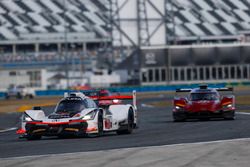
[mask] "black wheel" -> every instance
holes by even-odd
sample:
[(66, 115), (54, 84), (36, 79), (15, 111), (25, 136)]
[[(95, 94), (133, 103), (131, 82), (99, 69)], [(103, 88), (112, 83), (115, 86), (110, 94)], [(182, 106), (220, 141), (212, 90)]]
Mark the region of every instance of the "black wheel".
[(16, 97), (18, 99), (22, 99), (22, 97), (21, 93), (18, 93)]
[(58, 137), (57, 135), (58, 139), (65, 139), (67, 137), (64, 135), (58, 135)]
[(235, 118), (233, 117), (229, 118), (224, 118), (224, 120), (235, 120)]
[(28, 95), (29, 99), (33, 99), (35, 97), (31, 94)]
[(103, 113), (99, 111), (98, 116), (98, 133), (88, 134), (84, 134), (85, 137), (92, 138), (98, 137), (103, 135)]
[(199, 118), (200, 121), (209, 121), (211, 119), (207, 117), (208, 118), (203, 117), (205, 118)]
[(38, 135), (34, 135), (28, 134), (27, 136), (27, 140), (40, 140), (42, 136)]
[(178, 116), (180, 115), (174, 114), (173, 115), (173, 121), (176, 122), (185, 122), (186, 120), (186, 116), (182, 115)]
[(180, 118), (182, 119), (178, 118), (174, 118), (173, 121), (176, 122), (185, 122), (187, 120), (182, 118)]
[(128, 119), (128, 123), (126, 127), (126, 129), (120, 130), (117, 131), (118, 136), (119, 135), (126, 134), (131, 134), (133, 131), (134, 123), (134, 119), (133, 110), (131, 109), (129, 110)]
[(7, 100), (10, 98), (9, 95), (6, 94), (5, 97), (6, 101)]
[(98, 118), (98, 136), (102, 136), (103, 134), (103, 114), (100, 112), (99, 111)]
[(227, 120), (235, 120), (235, 111), (231, 111), (231, 112), (224, 114), (224, 119)]

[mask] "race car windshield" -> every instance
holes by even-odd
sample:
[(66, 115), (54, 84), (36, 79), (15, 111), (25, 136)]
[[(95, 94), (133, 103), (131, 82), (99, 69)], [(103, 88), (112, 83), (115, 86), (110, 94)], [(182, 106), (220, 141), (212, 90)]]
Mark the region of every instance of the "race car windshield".
[(60, 114), (70, 114), (68, 115), (76, 114), (83, 110), (83, 109), (88, 108), (85, 106), (87, 106), (85, 101), (81, 100), (64, 100), (60, 102), (57, 107), (55, 113)]
[(212, 100), (210, 101), (214, 100), (218, 100), (218, 97), (216, 93), (191, 93), (190, 98), (191, 101), (207, 100), (209, 101)]

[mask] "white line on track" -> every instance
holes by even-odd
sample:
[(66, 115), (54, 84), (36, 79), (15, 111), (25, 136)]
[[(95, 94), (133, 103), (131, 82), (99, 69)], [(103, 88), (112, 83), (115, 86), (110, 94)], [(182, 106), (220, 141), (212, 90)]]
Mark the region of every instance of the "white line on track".
[(141, 106), (142, 107), (149, 108), (153, 108), (154, 106), (147, 104), (142, 103)]
[(236, 112), (236, 114), (246, 115), (250, 115), (250, 113), (244, 112)]
[(17, 127), (11, 127), (13, 128), (3, 129), (5, 130), (0, 130), (0, 133), (11, 131), (17, 130)]
[[(189, 145), (197, 145), (219, 143), (227, 142), (231, 142), (242, 141), (242, 142), (246, 141), (250, 141), (250, 138), (239, 138), (237, 139), (230, 139), (222, 140), (210, 141), (204, 142), (188, 143), (172, 144), (168, 145), (154, 146), (134, 147), (127, 148), (113, 149), (109, 149), (109, 151), (114, 150), (130, 149), (139, 148), (137, 149), (153, 148), (170, 147), (182, 146)], [(0, 160), (5, 160), (12, 159), (10, 160), (19, 159), (28, 158), (32, 158), (37, 157), (35, 158), (50, 156), (68, 156), (83, 153), (85, 152), (71, 152), (73, 153), (68, 153), (50, 154), (39, 155), (27, 156), (12, 157), (4, 158), (0, 158)], [(101, 150), (97, 151), (84, 151), (87, 152), (91, 152), (108, 151), (106, 150)]]

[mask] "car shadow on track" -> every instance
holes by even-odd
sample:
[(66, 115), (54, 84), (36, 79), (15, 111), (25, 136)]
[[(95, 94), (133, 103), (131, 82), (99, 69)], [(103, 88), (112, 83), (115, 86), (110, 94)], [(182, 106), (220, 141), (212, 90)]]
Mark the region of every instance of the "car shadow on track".
[(184, 123), (187, 122), (185, 123), (190, 122), (213, 122), (226, 121), (227, 122), (232, 121), (236, 121), (234, 120), (228, 120), (221, 118), (223, 119), (219, 118), (215, 118), (211, 119), (191, 119), (183, 121), (174, 121), (172, 120), (167, 122), (171, 123), (169, 122), (176, 123)]
[[(86, 140), (91, 139), (91, 140), (95, 139), (104, 138), (118, 136), (116, 137), (121, 136), (126, 136), (135, 134), (136, 133), (128, 134), (118, 135), (114, 132), (110, 132), (106, 133), (101, 136), (64, 136), (60, 137), (56, 136), (45, 136), (43, 137), (39, 140), (31, 140), (34, 141), (45, 141), (52, 140), (50, 141), (56, 140), (60, 141), (67, 140), (77, 140), (81, 139), (82, 140)], [(14, 141), (28, 141), (24, 138), (19, 139), (18, 136)]]

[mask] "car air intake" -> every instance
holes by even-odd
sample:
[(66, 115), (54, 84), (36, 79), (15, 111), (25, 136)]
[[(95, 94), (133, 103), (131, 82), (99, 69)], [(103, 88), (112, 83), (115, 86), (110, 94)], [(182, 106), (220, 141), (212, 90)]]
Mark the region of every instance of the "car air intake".
[(48, 118), (51, 119), (57, 119), (70, 118), (70, 116), (68, 115), (62, 115), (52, 114), (54, 115), (49, 115)]
[(76, 94), (75, 93), (71, 93), (70, 96), (71, 97), (76, 97)]

